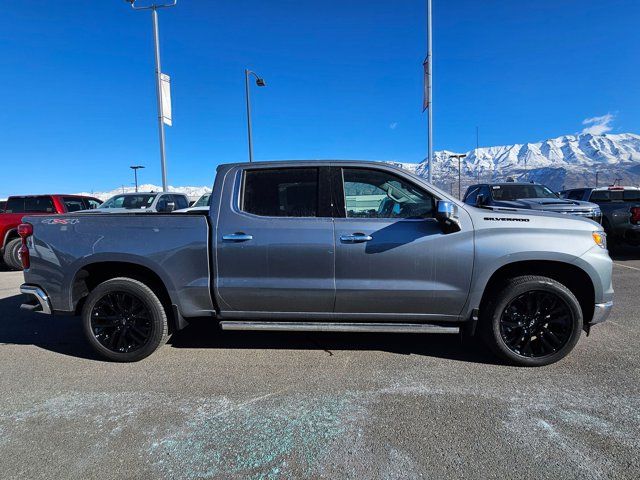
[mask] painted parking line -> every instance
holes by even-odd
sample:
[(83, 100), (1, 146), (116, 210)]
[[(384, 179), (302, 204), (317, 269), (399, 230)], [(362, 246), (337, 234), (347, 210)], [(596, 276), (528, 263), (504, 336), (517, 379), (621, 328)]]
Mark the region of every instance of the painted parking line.
[(640, 271), (640, 268), (626, 265), (615, 262), (613, 262), (615, 266), (616, 265), (625, 268), (634, 270), (639, 271)]

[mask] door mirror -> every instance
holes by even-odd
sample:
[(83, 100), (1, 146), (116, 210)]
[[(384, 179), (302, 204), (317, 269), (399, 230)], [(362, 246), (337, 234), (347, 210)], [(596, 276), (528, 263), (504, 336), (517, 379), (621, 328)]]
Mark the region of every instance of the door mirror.
[(461, 230), (458, 214), (458, 207), (452, 202), (445, 200), (438, 200), (437, 205), (436, 218), (442, 228), (444, 233), (452, 233)]
[(175, 209), (175, 202), (171, 201), (170, 201), (166, 203), (166, 207), (164, 211), (168, 213), (170, 213), (174, 211)]
[(476, 200), (476, 206), (480, 207), (481, 206), (485, 205), (486, 201), (486, 196), (483, 194), (478, 194)]

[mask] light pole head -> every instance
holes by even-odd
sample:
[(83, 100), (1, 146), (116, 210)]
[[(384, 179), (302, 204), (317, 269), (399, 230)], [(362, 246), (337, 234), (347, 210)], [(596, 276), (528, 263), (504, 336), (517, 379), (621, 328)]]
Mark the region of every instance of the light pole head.
[(130, 166), (130, 168), (135, 170), (140, 169), (144, 169), (145, 167), (146, 166), (138, 165), (132, 165), (134, 166)]
[(263, 78), (257, 78), (256, 81), (256, 85), (260, 87), (265, 87), (266, 85), (266, 84)]

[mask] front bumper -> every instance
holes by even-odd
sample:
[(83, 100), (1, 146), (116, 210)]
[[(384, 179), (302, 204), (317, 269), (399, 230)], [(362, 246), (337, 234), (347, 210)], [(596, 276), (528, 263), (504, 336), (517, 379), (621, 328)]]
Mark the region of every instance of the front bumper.
[(38, 312), (46, 314), (51, 314), (52, 310), (49, 298), (41, 288), (33, 285), (23, 284), (20, 288), (20, 292), (25, 295), (27, 295), (30, 302), (23, 303), (20, 307), (23, 310), (34, 312)]
[(613, 307), (613, 300), (608, 302), (595, 304), (594, 313), (592, 320), (588, 323), (591, 325), (598, 324), (606, 321), (610, 314)]

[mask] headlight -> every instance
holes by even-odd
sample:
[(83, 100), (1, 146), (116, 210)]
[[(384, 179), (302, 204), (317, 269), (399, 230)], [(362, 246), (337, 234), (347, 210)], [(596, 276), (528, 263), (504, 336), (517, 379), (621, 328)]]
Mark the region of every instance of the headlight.
[(592, 234), (593, 239), (596, 244), (602, 248), (605, 249), (607, 248), (606, 235), (604, 231), (593, 231)]

